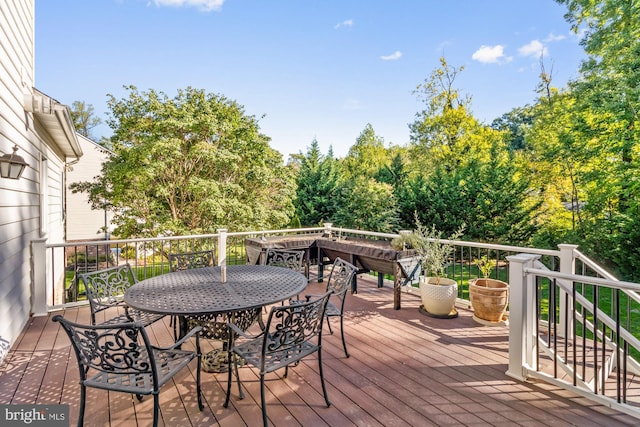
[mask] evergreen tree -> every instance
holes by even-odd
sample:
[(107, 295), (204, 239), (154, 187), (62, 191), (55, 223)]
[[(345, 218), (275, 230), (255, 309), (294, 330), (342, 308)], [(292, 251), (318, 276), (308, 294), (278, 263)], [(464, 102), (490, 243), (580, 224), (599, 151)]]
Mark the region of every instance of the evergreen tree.
[(296, 207), (296, 214), (301, 224), (305, 226), (317, 226), (333, 217), (335, 211), (332, 198), (335, 196), (338, 177), (338, 167), (331, 148), (326, 157), (321, 154), (317, 140), (314, 138), (306, 154), (297, 156), (300, 162), (300, 168), (297, 176)]

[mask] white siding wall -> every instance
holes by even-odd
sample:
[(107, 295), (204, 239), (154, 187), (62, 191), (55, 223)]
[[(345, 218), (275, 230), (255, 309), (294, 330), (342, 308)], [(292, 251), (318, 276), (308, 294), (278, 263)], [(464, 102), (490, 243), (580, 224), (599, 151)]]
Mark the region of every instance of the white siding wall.
[[(32, 298), (31, 271), (31, 240), (47, 238), (51, 241), (61, 242), (63, 236), (62, 217), (62, 202), (64, 159), (62, 155), (49, 148), (46, 141), (41, 140), (33, 131), (33, 118), (24, 111), (24, 93), (30, 93), (34, 85), (34, 0), (0, 1), (0, 152), (9, 153), (15, 143), (18, 147), (18, 152), (29, 165), (19, 180), (0, 179), (0, 338), (13, 343), (30, 317)], [(33, 286), (44, 286), (43, 282)]]
[[(73, 194), (69, 189), (66, 193), (66, 240), (70, 241), (104, 239), (105, 218), (104, 211), (91, 209), (86, 193), (79, 193)], [(96, 176), (100, 174), (103, 163), (108, 159), (109, 155), (105, 149), (92, 141), (78, 134), (78, 138), (83, 154), (81, 158), (67, 173), (67, 187), (73, 183), (85, 181), (93, 181)], [(113, 216), (107, 211), (107, 225)]]

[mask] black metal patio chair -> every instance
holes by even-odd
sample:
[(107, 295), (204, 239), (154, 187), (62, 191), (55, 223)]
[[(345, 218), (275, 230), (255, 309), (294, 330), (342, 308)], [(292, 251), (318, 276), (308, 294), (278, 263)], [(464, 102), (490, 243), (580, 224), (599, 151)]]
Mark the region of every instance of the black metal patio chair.
[[(84, 426), (84, 418), (87, 388), (94, 388), (135, 394), (140, 401), (146, 395), (153, 395), (154, 401), (153, 427), (158, 426), (159, 404), (159, 395), (161, 387), (169, 381), (193, 360), (197, 359), (196, 379), (198, 408), (202, 411), (201, 377), (199, 328), (192, 329), (179, 341), (169, 347), (158, 347), (151, 345), (144, 326), (139, 322), (103, 325), (85, 325), (72, 322), (57, 314), (52, 320), (60, 323), (67, 334), (75, 351), (80, 375), (80, 404), (78, 426)], [(195, 351), (176, 349), (191, 337), (195, 337)]]
[[(340, 325), (341, 337), (344, 351), (347, 358), (349, 357), (344, 332), (344, 309), (347, 293), (350, 288), (358, 269), (352, 264), (338, 257), (335, 260), (327, 282), (326, 290), (332, 293), (325, 312), (325, 315), (330, 334), (334, 334), (330, 322), (330, 317), (339, 317), (340, 321)], [(307, 301), (315, 295), (304, 295)]]
[[(273, 248), (268, 248), (265, 257), (265, 265), (276, 266), (291, 269), (303, 273), (303, 263), (305, 255), (305, 250), (293, 250)], [(260, 327), (264, 328), (264, 322), (262, 322)], [(295, 299), (299, 299), (298, 295)]]
[(305, 255), (305, 250), (293, 250), (273, 248), (268, 248), (266, 252), (265, 261), (265, 265), (277, 266), (291, 269), (299, 272), (303, 272), (303, 263)]
[(194, 268), (209, 267), (215, 265), (214, 258), (214, 250), (204, 250), (202, 251), (197, 251), (182, 253), (172, 253), (168, 254), (168, 258), (170, 269), (172, 272)]
[(83, 273), (78, 275), (84, 284), (91, 311), (91, 318), (92, 324), (96, 324), (96, 315), (101, 312), (109, 310), (116, 312), (118, 308), (122, 309), (124, 313), (118, 312), (101, 324), (113, 324), (127, 322), (138, 321), (147, 326), (163, 318), (164, 315), (145, 312), (127, 306), (123, 299), (125, 291), (130, 287), (137, 283), (137, 279), (129, 264), (121, 265), (100, 270)]
[(234, 323), (229, 323), (230, 339), (228, 350), (228, 360), (233, 361), (228, 373), (227, 392), (224, 407), (228, 407), (232, 383), (232, 377), (235, 372), (238, 384), (239, 398), (243, 400), (244, 396), (238, 370), (238, 360), (242, 360), (245, 364), (254, 366), (260, 370), (260, 382), (261, 404), (264, 426), (268, 426), (265, 392), (265, 374), (284, 368), (284, 377), (286, 378), (289, 365), (294, 365), (304, 358), (314, 353), (318, 353), (319, 372), (324, 398), (328, 408), (330, 405), (324, 379), (322, 361), (322, 329), (324, 314), (331, 291), (316, 299), (291, 305), (275, 306), (271, 308), (265, 328), (259, 335), (253, 336), (248, 335)]

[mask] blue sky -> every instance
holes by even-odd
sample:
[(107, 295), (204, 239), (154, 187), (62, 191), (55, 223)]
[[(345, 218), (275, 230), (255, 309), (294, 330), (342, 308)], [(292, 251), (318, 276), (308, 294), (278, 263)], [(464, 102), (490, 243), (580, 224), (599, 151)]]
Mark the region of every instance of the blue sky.
[[(438, 65), (438, 60), (443, 54), (451, 66), (466, 67), (457, 80), (456, 88), (472, 97), (472, 112), (485, 124), (514, 108), (535, 101), (541, 54), (544, 50), (545, 68), (553, 71), (554, 86), (564, 87), (568, 79), (575, 79), (584, 53), (563, 17), (565, 9), (552, 0), (129, 0), (36, 0), (36, 88), (70, 106), (76, 99), (93, 105), (98, 118), (107, 119), (107, 93), (120, 98), (128, 96), (123, 85), (133, 85), (142, 91), (152, 89), (165, 92), (172, 99), (179, 89), (190, 86), (234, 99), (259, 120), (261, 131), (271, 138), (271, 146), (285, 155), (306, 151), (315, 137), (325, 155), (331, 145), (337, 157), (344, 156), (368, 122), (387, 145), (406, 145), (409, 141), (409, 125), (422, 106), (413, 91)], [(111, 135), (111, 129), (106, 124), (94, 130), (96, 137)]]

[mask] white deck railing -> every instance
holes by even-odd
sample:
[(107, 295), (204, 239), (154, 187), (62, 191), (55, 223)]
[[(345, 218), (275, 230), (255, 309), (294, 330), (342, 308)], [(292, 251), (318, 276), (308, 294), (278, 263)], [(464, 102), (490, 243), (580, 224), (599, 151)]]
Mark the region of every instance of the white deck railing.
[[(631, 375), (640, 373), (640, 367), (636, 362), (640, 349), (638, 334), (631, 328), (633, 312), (640, 312), (640, 284), (618, 281), (604, 269), (578, 251), (576, 245), (559, 245), (558, 250), (552, 250), (471, 242), (442, 240), (454, 244), (455, 249), (448, 275), (459, 282), (459, 301), (469, 305), (467, 283), (474, 260), (488, 253), (499, 262), (494, 274), (505, 276), (510, 285), (509, 310), (509, 365), (507, 374), (520, 380), (539, 378), (639, 417), (638, 402), (630, 401), (624, 393), (625, 386), (610, 387), (610, 377), (616, 377), (618, 382), (629, 383)], [(86, 303), (81, 301), (68, 301), (68, 292), (77, 268), (98, 268), (109, 263), (131, 263), (141, 278), (168, 272), (167, 253), (174, 251), (185, 251), (204, 247), (216, 250), (218, 265), (245, 263), (247, 258), (243, 240), (250, 237), (265, 237), (295, 234), (320, 233), (338, 238), (351, 237), (390, 240), (399, 235), (340, 228), (327, 223), (324, 227), (236, 232), (221, 229), (215, 234), (49, 244), (41, 240), (32, 242), (32, 274), (34, 286), (33, 312), (38, 316), (63, 306)], [(621, 307), (621, 303), (605, 306), (594, 300), (594, 289), (597, 295), (608, 291), (616, 298), (622, 295), (627, 307)], [(592, 352), (601, 359), (591, 360)]]

